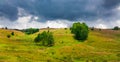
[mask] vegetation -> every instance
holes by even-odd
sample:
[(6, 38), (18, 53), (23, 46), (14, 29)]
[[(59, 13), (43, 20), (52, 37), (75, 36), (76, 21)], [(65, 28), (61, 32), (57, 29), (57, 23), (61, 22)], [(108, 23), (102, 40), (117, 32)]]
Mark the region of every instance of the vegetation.
[(8, 29), (6, 26), (5, 29)]
[(115, 30), (119, 30), (120, 28), (117, 26), (116, 26), (112, 29)]
[(25, 32), (27, 34), (33, 34), (40, 31), (38, 30), (40, 29), (33, 28), (29, 28), (22, 31)]
[(11, 36), (12, 35), (7, 35), (7, 38), (10, 38)]
[(95, 28), (93, 27), (91, 29), (93, 32)]
[(42, 41), (42, 45), (45, 46), (53, 46), (54, 45), (54, 41), (53, 34), (50, 32), (48, 32), (44, 31), (43, 33), (39, 34), (38, 35), (34, 40), (36, 43), (41, 43)]
[(63, 28), (66, 30), (67, 30), (67, 28)]
[(11, 35), (14, 36), (14, 32), (12, 32)]
[[(50, 29), (50, 33), (51, 31), (54, 37), (54, 46), (51, 47), (41, 46), (36, 45), (35, 41), (34, 43), (34, 40), (39, 33), (42, 34), (45, 30), (47, 33), (48, 29), (42, 29), (38, 32), (30, 35), (28, 35), (20, 31), (14, 30), (10, 30), (0, 29), (0, 62), (120, 62), (120, 31), (118, 30), (113, 30), (101, 29), (101, 31), (100, 31), (97, 29), (93, 31), (89, 31), (89, 33), (88, 38), (84, 41), (86, 42), (77, 42), (79, 41), (73, 38), (73, 34), (71, 34), (71, 30), (69, 29), (65, 30), (64, 28), (62, 29)], [(16, 34), (10, 38), (7, 38), (6, 35), (11, 34), (9, 33), (13, 32)], [(40, 41), (41, 43), (43, 42), (41, 41)]]
[(75, 39), (80, 40), (86, 40), (88, 36), (89, 31), (88, 26), (84, 23), (77, 22), (76, 24), (75, 22), (71, 28), (71, 32), (75, 35)]

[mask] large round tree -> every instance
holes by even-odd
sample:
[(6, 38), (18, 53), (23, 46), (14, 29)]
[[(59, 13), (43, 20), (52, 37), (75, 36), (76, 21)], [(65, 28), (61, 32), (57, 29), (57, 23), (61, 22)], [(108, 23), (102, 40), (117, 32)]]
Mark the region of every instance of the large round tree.
[(71, 26), (71, 31), (74, 35), (75, 39), (80, 40), (86, 40), (88, 36), (89, 30), (88, 26), (84, 23), (76, 22), (78, 23), (73, 23), (72, 28)]

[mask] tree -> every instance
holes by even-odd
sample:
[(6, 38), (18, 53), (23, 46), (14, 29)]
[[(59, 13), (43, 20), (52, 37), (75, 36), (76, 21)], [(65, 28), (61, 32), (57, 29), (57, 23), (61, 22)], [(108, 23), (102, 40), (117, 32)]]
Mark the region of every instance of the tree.
[(37, 43), (40, 43), (44, 46), (53, 46), (54, 45), (54, 41), (53, 34), (51, 32), (47, 32), (45, 31), (40, 34), (38, 34), (38, 36), (33, 40)]
[(6, 26), (5, 29), (8, 29)]
[(48, 33), (48, 39), (47, 37), (48, 41), (48, 46), (53, 46), (54, 44), (54, 40), (53, 35), (50, 31), (50, 33)]
[(12, 36), (8, 35), (7, 34), (7, 38), (10, 38)]
[(11, 35), (14, 36), (14, 32), (12, 32)]
[(25, 32), (27, 34), (33, 34), (40, 31), (38, 30), (40, 29), (32, 28), (28, 28), (30, 29), (26, 29), (22, 31)]
[(93, 27), (91, 29), (93, 32), (95, 28)]
[(67, 28), (63, 28), (66, 30), (67, 30)]
[(119, 30), (119, 28), (120, 27), (116, 26), (112, 29), (115, 30)]
[(88, 36), (89, 31), (88, 26), (84, 23), (76, 22), (78, 23), (73, 23), (72, 27), (71, 28), (71, 33), (73, 33), (75, 38), (75, 39), (80, 40), (86, 40)]

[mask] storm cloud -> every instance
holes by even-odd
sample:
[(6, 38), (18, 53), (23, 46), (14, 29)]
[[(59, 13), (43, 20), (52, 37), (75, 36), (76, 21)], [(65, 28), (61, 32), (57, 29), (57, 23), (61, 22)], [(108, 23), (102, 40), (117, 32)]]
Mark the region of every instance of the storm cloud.
[(31, 19), (28, 20), (35, 20), (35, 17), (37, 17), (37, 22), (44, 22), (42, 23), (49, 21), (47, 20), (51, 21), (60, 20), (65, 20), (73, 22), (76, 21), (83, 20), (89, 22), (87, 21), (91, 22), (95, 22), (100, 19), (103, 20), (104, 23), (112, 20), (119, 20), (119, 17), (118, 17), (120, 14), (117, 13), (120, 11), (116, 9), (120, 6), (120, 0), (0, 0), (0, 17), (1, 21), (4, 19), (6, 19), (10, 21), (17, 21), (20, 17), (24, 17), (31, 16)]

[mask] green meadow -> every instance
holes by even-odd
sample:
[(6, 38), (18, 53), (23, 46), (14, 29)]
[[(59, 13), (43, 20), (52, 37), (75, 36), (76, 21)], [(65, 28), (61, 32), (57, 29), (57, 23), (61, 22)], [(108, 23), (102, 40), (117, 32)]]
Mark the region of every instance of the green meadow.
[[(83, 41), (79, 41), (74, 39), (73, 35), (69, 29), (64, 30), (66, 29), (60, 28), (62, 29), (50, 29), (50, 32), (53, 32), (54, 37), (55, 41), (55, 45), (51, 47), (39, 46), (34, 42), (34, 38), (38, 35), (37, 34), (44, 32), (42, 31), (47, 31), (47, 29), (42, 29), (38, 32), (34, 34), (28, 35), (20, 31), (12, 30), (10, 30), (0, 29), (0, 62), (120, 62), (120, 31), (115, 30), (111, 30), (103, 29), (100, 31), (97, 29), (93, 30), (95, 31), (90, 31), (87, 40)], [(15, 35), (8, 38), (7, 37), (8, 34), (12, 34), (10, 33), (13, 32), (15, 33)]]

